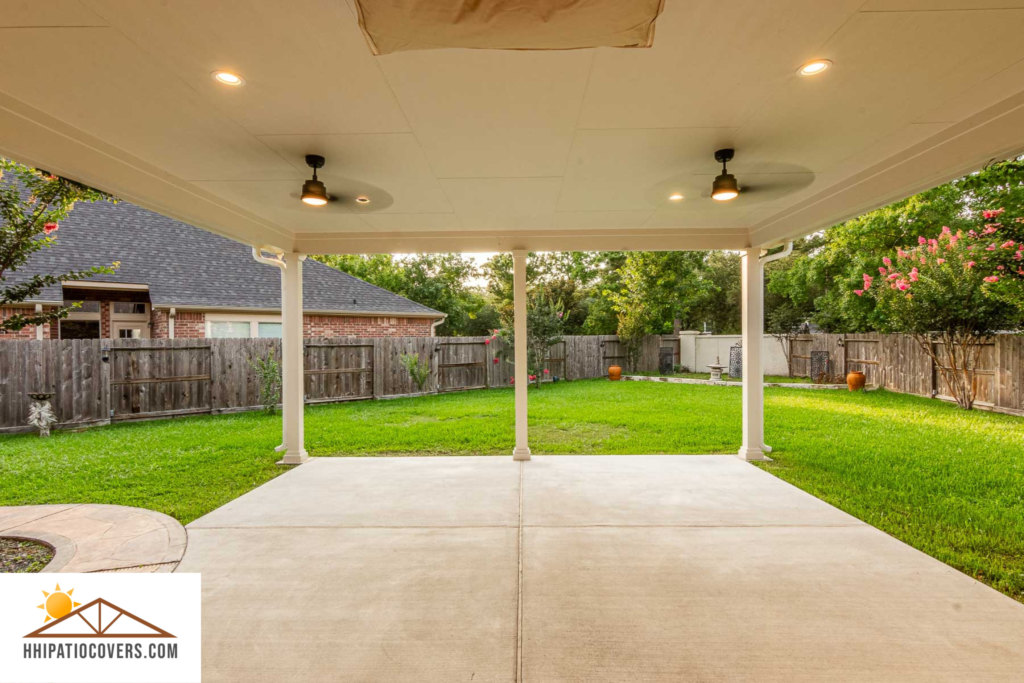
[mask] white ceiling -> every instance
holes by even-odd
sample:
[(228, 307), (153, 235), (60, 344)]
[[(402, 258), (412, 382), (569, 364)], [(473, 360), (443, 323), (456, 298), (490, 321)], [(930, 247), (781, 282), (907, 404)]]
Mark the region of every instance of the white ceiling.
[[(652, 48), (551, 51), (432, 50), (373, 57), (345, 0), (178, 0), (162, 3), (133, 0), (6, 1), (0, 22), (0, 153), (96, 185), (136, 203), (246, 242), (308, 252), (540, 249), (727, 248), (763, 245), (804, 234), (1024, 150), (1024, 0), (732, 0), (726, 11), (720, 0), (666, 0)], [(308, 152), (327, 157), (320, 177), (340, 200), (318, 210), (298, 202)], [(737, 149), (730, 168), (746, 191), (735, 201), (721, 205), (707, 197), (718, 168), (712, 153), (725, 145)], [(814, 79), (795, 76), (798, 66), (816, 57), (831, 59), (836, 66)], [(221, 86), (209, 77), (217, 69), (239, 72), (247, 81), (240, 89)], [(352, 201), (360, 193), (372, 198), (368, 206)]]

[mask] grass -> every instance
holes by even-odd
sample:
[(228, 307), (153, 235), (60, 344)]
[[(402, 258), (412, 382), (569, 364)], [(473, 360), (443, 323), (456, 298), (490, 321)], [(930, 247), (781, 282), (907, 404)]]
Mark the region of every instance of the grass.
[[(764, 382), (769, 383), (812, 383), (812, 379), (804, 377), (795, 377), (776, 375), (764, 375)], [(666, 376), (691, 379), (710, 380), (710, 373), (679, 372), (671, 374)], [(734, 378), (724, 373), (721, 380), (729, 382), (741, 382), (742, 378), (738, 377)]]
[[(859, 394), (768, 388), (766, 439), (775, 449), (765, 470), (1024, 602), (1024, 419), (990, 413), (961, 411), (951, 404), (881, 391)], [(0, 437), (0, 505), (89, 502), (131, 505), (158, 510), (188, 522), (280, 474), (273, 448), (280, 442), (280, 418), (255, 413), (117, 425), (78, 433), (57, 433), (46, 441), (30, 435)], [(650, 383), (610, 383), (600, 380), (547, 385), (530, 391), (531, 448), (538, 454), (733, 453), (739, 447), (741, 410), (739, 391), (715, 386)], [(510, 388), (414, 399), (323, 405), (306, 409), (307, 450), (315, 456), (510, 454), (513, 446), (513, 402)]]

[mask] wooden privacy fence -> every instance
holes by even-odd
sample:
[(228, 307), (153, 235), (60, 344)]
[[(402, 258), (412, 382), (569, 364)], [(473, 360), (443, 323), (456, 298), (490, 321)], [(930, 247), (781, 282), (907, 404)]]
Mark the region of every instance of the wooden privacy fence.
[[(934, 361), (912, 337), (900, 335), (865, 334), (851, 335), (814, 334), (800, 336), (793, 342), (792, 367), (794, 376), (810, 376), (810, 351), (828, 351), (831, 374), (842, 375), (855, 370), (864, 371), (867, 383), (894, 391), (953, 401)], [(982, 348), (976, 379), (978, 388), (976, 406), (1016, 413), (1024, 412), (1024, 335), (1000, 334), (991, 338)], [(942, 357), (941, 343), (936, 343), (937, 356)]]
[[(27, 431), (28, 392), (52, 392), (58, 428), (73, 428), (120, 421), (248, 410), (261, 407), (259, 380), (251, 364), (256, 358), (280, 358), (280, 339), (120, 339), (108, 340), (0, 341), (0, 431)], [(515, 368), (499, 359), (504, 343), (484, 337), (444, 338), (403, 337), (366, 339), (320, 338), (305, 340), (304, 385), (306, 403), (347, 401), (508, 386)], [(551, 376), (572, 379), (606, 376), (608, 366), (624, 361), (616, 336), (567, 337), (549, 350), (547, 366)], [(432, 370), (422, 390), (418, 388), (400, 361), (402, 354), (414, 354)], [(646, 340), (641, 370), (656, 371), (659, 345), (672, 343), (653, 336)]]

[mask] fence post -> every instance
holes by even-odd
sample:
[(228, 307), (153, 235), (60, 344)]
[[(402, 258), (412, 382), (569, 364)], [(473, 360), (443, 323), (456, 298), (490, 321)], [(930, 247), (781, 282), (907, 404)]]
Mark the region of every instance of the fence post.
[(372, 374), (371, 374), (373, 390), (372, 394), (375, 399), (381, 398), (384, 393), (384, 340), (381, 338), (374, 338), (372, 342), (373, 343), (372, 366)]

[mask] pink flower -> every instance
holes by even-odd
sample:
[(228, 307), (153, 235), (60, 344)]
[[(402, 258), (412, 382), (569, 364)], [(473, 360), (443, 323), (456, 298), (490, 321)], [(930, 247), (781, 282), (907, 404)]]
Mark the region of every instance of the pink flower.
[(515, 380), (515, 378), (510, 378), (510, 384), (514, 384)]
[(918, 241), (919, 245), (923, 245), (927, 244), (927, 239), (922, 236), (919, 236)]
[(898, 258), (905, 258), (908, 254), (900, 248), (898, 248), (897, 251)]
[(1015, 259), (1020, 260), (1024, 257), (1024, 250), (1019, 250), (1015, 253), (1014, 257)]
[(57, 231), (59, 226), (56, 222), (49, 222), (44, 225), (43, 232), (47, 235), (51, 234), (56, 231)]
[(873, 279), (872, 277), (865, 273), (863, 276), (864, 288), (865, 290), (870, 289)]
[(986, 251), (992, 251), (996, 250), (996, 246), (994, 243), (986, 247)]
[(857, 289), (852, 291), (858, 296), (863, 296), (864, 292), (864, 290), (862, 289)]
[(940, 265), (946, 262), (946, 259), (938, 258), (936, 263)]
[(1005, 209), (1001, 208), (996, 210), (989, 210), (983, 211), (983, 217), (986, 219), (996, 218), (997, 217), (1004, 213)]
[(892, 262), (888, 257), (884, 257), (883, 260), (883, 264), (884, 262), (885, 266), (890, 267), (892, 266)]
[(916, 282), (919, 278), (919, 273), (916, 267), (910, 271), (909, 276), (911, 282)]
[(888, 281), (894, 280), (902, 276), (902, 274), (898, 272), (892, 272), (887, 278)]
[(1007, 249), (1011, 248), (1015, 246), (1015, 242), (1013, 240), (1009, 240), (1001, 245), (1002, 249)]
[(884, 276), (885, 274), (886, 276), (887, 271), (885, 267), (879, 267), (878, 269), (880, 274)]
[(909, 287), (908, 283), (904, 280), (901, 280), (896, 283), (897, 288), (901, 291), (906, 291)]
[(973, 268), (976, 264), (976, 262), (974, 261), (968, 261), (964, 266), (968, 269)]
[(949, 227), (947, 226), (943, 226), (942, 230), (942, 234), (945, 235), (951, 235), (951, 231)]
[(997, 224), (987, 224), (982, 234), (986, 235), (991, 234), (997, 231)]
[(997, 270), (1005, 270), (1005, 267), (1003, 265), (999, 265), (998, 267), (997, 265)]
[(995, 283), (999, 280), (998, 276), (993, 275), (984, 278), (984, 281), (990, 283)]
[(497, 364), (499, 363), (499, 359), (498, 358), (494, 358), (493, 360), (493, 364)]
[(548, 369), (544, 369), (543, 372), (545, 374), (550, 374)]
[(536, 379), (536, 375), (529, 375), (528, 378), (530, 381), (534, 381)]
[(563, 316), (563, 311), (562, 313), (561, 311), (557, 313), (557, 316), (560, 320)]
[(927, 261), (926, 257), (921, 257), (920, 259), (920, 263), (922, 264), (926, 264), (927, 262)]
[(485, 345), (489, 345), (491, 343), (491, 339), (486, 339), (484, 342)]

